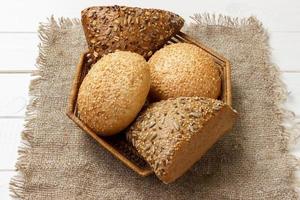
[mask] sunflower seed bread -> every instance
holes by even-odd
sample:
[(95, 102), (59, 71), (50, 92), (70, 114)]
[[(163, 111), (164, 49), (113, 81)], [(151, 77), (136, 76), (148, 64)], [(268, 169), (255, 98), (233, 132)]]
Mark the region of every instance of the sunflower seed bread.
[(170, 99), (150, 104), (146, 109), (142, 111), (140, 115), (135, 122), (126, 133), (127, 140), (136, 148), (138, 152), (148, 163), (153, 169), (158, 178), (165, 183), (169, 183), (174, 181), (186, 172), (195, 162), (199, 160), (206, 151), (222, 136), (231, 128), (236, 117), (236, 112), (231, 109), (231, 107), (218, 100), (202, 97), (180, 97), (175, 99)]
[(152, 53), (164, 45), (167, 40), (180, 31), (185, 21), (179, 16), (171, 12), (155, 9), (145, 9), (133, 7), (117, 6), (97, 6), (95, 7), (91, 7), (84, 9), (81, 13), (82, 24), (89, 48), (90, 53), (88, 54), (90, 62), (95, 62), (103, 55), (114, 51), (117, 49), (131, 51), (139, 54), (147, 58), (151, 57)]

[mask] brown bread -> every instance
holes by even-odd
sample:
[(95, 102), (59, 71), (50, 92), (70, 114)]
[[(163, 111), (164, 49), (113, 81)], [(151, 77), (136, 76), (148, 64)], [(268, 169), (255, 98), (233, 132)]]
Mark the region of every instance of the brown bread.
[(180, 31), (185, 21), (179, 16), (171, 12), (155, 9), (145, 9), (133, 7), (117, 6), (98, 6), (96, 7), (90, 7), (85, 9), (81, 12), (83, 29), (88, 43), (90, 54), (89, 54), (91, 62), (95, 62), (103, 55), (117, 50), (115, 49), (132, 51), (144, 56), (145, 58), (149, 58), (152, 54), (155, 51), (164, 45), (167, 40)]
[(169, 183), (174, 181), (186, 172), (195, 162), (199, 160), (208, 149), (222, 136), (231, 128), (236, 117), (236, 112), (229, 106), (218, 100), (201, 97), (180, 97), (175, 99), (170, 99), (151, 104), (140, 115), (135, 122), (129, 129), (126, 134), (127, 138), (133, 145), (139, 153), (149, 164), (153, 169), (158, 178), (165, 183)]

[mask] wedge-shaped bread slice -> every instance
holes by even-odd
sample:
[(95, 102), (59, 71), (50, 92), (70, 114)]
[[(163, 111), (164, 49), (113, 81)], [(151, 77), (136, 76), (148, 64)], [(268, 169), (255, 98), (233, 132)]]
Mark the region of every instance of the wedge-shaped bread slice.
[(146, 58), (150, 57), (152, 53), (164, 45), (167, 40), (180, 31), (185, 21), (179, 16), (171, 12), (155, 9), (145, 9), (132, 7), (118, 6), (99, 6), (97, 7), (91, 7), (87, 8), (81, 12), (83, 29), (86, 37), (90, 52), (89, 56), (92, 58), (89, 60), (94, 62), (99, 59), (102, 55), (115, 51), (115, 49), (132, 51), (141, 55)]
[(218, 100), (200, 97), (178, 97), (180, 98), (166, 100), (151, 104), (142, 112), (135, 122), (126, 133), (127, 139), (131, 142), (138, 152), (150, 165), (159, 179), (166, 183), (172, 182), (184, 174), (195, 162), (199, 160), (214, 143), (222, 136), (231, 129), (237, 114), (231, 107)]

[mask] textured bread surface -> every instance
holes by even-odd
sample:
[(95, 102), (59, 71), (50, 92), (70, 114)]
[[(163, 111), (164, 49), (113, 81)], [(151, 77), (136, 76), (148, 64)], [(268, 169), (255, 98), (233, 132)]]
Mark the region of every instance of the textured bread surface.
[(127, 138), (133, 145), (139, 153), (149, 164), (153, 169), (155, 173), (164, 183), (168, 183), (172, 182), (184, 174), (218, 139), (232, 127), (236, 114), (229, 106), (218, 100), (201, 97), (181, 97), (174, 99), (170, 99), (150, 104), (140, 115), (135, 122), (126, 133)]
[(106, 55), (97, 62), (88, 73), (84, 79), (80, 87), (77, 100), (78, 106), (78, 113), (81, 120), (92, 129), (96, 132), (102, 135), (110, 135), (118, 133), (129, 125), (133, 121), (145, 102), (150, 88), (150, 76), (149, 67), (145, 59), (140, 55), (135, 53), (122, 51), (117, 51), (117, 52)]
[(180, 31), (185, 21), (179, 16), (171, 12), (155, 9), (145, 9), (133, 7), (117, 6), (99, 6), (97, 7), (90, 7), (85, 9), (81, 12), (83, 29), (86, 37), (90, 52), (90, 61), (93, 62), (99, 59), (104, 54), (113, 52), (117, 49), (135, 52), (147, 58), (151, 56), (153, 52), (160, 48), (167, 40)]
[(151, 87), (150, 91), (151, 97), (155, 100), (161, 100), (174, 97), (187, 96), (199, 96), (213, 98), (218, 98), (221, 90), (221, 80), (220, 73), (211, 55), (200, 48), (194, 45), (186, 43), (177, 43), (166, 46), (154, 53), (154, 55), (149, 59), (151, 78)]

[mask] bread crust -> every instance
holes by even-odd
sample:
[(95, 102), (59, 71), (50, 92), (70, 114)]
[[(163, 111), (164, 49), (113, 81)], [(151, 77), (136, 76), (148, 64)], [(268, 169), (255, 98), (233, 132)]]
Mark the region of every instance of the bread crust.
[(119, 51), (103, 56), (94, 66), (85, 77), (80, 87), (77, 100), (79, 117), (84, 123), (100, 135), (112, 135), (118, 133), (129, 125), (133, 121), (145, 102), (150, 88), (150, 76), (149, 67), (146, 61), (142, 56), (131, 52)]
[(195, 162), (199, 160), (204, 153), (224, 134), (232, 127), (236, 114), (229, 106), (218, 100), (201, 97), (180, 97), (178, 98), (165, 100), (151, 104), (143, 111), (135, 122), (126, 133), (128, 139), (133, 145), (139, 153), (149, 164), (153, 169), (158, 178), (165, 183), (169, 183), (174, 181), (185, 173)]
[(151, 56), (153, 52), (162, 47), (165, 43), (168, 40), (182, 28), (184, 21), (180, 16), (171, 12), (157, 9), (145, 9), (133, 7), (117, 6), (98, 6), (86, 8), (81, 13), (82, 24), (90, 52), (89, 56), (91, 62), (95, 62), (103, 55), (115, 51), (116, 49), (121, 50), (125, 50), (135, 52), (147, 58)]
[(149, 59), (151, 78), (151, 85), (150, 94), (152, 99), (156, 101), (183, 96), (199, 96), (217, 99), (219, 97), (221, 90), (221, 78), (220, 73), (211, 55), (195, 45), (186, 43), (177, 43), (166, 46), (158, 51)]

